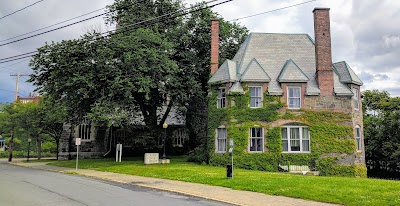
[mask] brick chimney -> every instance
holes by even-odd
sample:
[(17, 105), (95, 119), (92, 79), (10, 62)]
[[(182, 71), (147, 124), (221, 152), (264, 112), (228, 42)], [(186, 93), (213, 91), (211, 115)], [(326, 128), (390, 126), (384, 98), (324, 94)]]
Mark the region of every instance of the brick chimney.
[(333, 88), (334, 82), (333, 78), (332, 63), (331, 40), (330, 33), (330, 25), (329, 8), (316, 8), (313, 10), (314, 16), (314, 24), (315, 40), (315, 44), (316, 66), (317, 80), (320, 90), (320, 96), (333, 96)]
[(219, 63), (218, 65), (219, 59), (219, 19), (213, 19), (211, 22), (211, 75), (213, 75), (218, 69)]

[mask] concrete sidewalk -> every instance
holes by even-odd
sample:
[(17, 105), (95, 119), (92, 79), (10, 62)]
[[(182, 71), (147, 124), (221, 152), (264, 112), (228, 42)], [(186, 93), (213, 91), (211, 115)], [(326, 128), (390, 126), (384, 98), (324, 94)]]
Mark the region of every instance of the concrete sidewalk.
[(28, 163), (24, 162), (14, 162), (9, 164), (37, 169), (66, 173), (72, 173), (89, 177), (95, 178), (127, 184), (130, 184), (155, 189), (169, 191), (192, 196), (238, 205), (245, 205), (290, 206), (321, 206), (325, 205), (328, 206), (333, 204), (324, 203), (293, 198), (288, 197), (268, 195), (260, 193), (254, 192), (235, 190), (218, 186), (212, 186), (201, 184), (178, 181), (145, 177), (107, 172), (93, 171), (95, 170), (80, 169), (76, 170), (72, 168), (57, 167), (48, 165), (46, 162), (32, 162)]

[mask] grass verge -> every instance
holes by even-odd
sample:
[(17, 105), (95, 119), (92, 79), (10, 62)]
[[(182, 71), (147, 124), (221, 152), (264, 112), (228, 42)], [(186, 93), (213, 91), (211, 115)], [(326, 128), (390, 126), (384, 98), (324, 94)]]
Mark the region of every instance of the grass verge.
[[(234, 169), (234, 179), (226, 179), (226, 170), (222, 167), (215, 167), (186, 162), (184, 158), (171, 158), (171, 164), (159, 165), (144, 165), (142, 159), (132, 159), (124, 160), (120, 163), (116, 163), (113, 159), (93, 159), (89, 160), (85, 159), (79, 161), (79, 168), (118, 173), (175, 180), (219, 186), (240, 190), (259, 192), (272, 195), (279, 195), (317, 201), (335, 203), (347, 205), (400, 205), (400, 181), (374, 179), (360, 178), (334, 177), (308, 176), (298, 175), (283, 173), (275, 173), (249, 170), (239, 169)], [(49, 163), (49, 165), (75, 168), (75, 161), (58, 161)]]

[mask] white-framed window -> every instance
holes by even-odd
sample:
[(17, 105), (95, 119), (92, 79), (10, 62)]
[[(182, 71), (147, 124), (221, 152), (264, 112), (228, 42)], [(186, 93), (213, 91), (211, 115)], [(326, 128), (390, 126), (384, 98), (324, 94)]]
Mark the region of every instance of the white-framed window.
[(250, 133), (249, 150), (251, 152), (263, 152), (264, 148), (264, 132), (263, 128), (250, 128)]
[(308, 128), (303, 126), (286, 126), (282, 128), (282, 148), (284, 153), (306, 153), (310, 152), (310, 134)]
[(301, 107), (301, 87), (288, 87), (287, 90), (287, 98), (288, 108), (291, 109), (300, 109)]
[(353, 96), (353, 100), (354, 108), (355, 110), (359, 110), (359, 94), (358, 89), (354, 88), (353, 91), (354, 95)]
[(90, 140), (91, 138), (91, 125), (89, 124), (80, 124), (78, 127), (78, 138), (81, 138), (81, 140)]
[(262, 106), (262, 87), (249, 87), (250, 93), (250, 108), (261, 108)]
[(226, 108), (226, 89), (224, 88), (219, 88), (218, 92), (217, 103), (217, 108)]
[(222, 127), (217, 128), (216, 133), (216, 152), (221, 153), (226, 152), (227, 150), (227, 131), (225, 127), (221, 126)]
[(358, 125), (356, 125), (355, 130), (355, 134), (356, 134), (355, 138), (356, 142), (356, 147), (357, 151), (362, 151), (361, 133), (361, 127)]
[(183, 147), (183, 146), (185, 143), (186, 137), (187, 137), (185, 129), (178, 129), (173, 132), (173, 145), (176, 146)]

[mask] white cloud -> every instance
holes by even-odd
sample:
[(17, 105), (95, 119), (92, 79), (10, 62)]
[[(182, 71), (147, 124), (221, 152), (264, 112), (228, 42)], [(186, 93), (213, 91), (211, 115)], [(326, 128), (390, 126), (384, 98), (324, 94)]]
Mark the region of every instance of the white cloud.
[(383, 46), (386, 48), (398, 47), (400, 44), (400, 36), (392, 35), (384, 35), (382, 38), (383, 42)]

